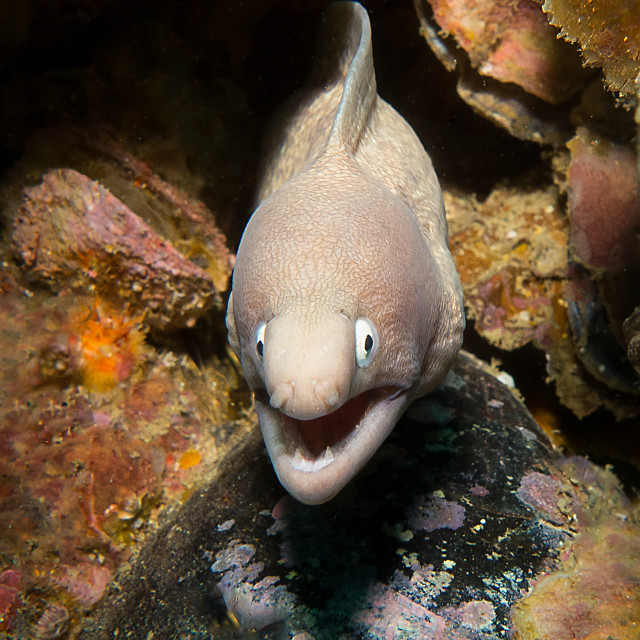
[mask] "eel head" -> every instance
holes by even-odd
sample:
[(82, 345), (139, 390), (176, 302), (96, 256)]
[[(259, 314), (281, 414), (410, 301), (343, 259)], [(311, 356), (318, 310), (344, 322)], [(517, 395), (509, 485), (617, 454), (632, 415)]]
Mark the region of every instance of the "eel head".
[(378, 387), (374, 370), (367, 371), (375, 362), (380, 339), (374, 324), (367, 318), (357, 318), (354, 322), (344, 314), (334, 313), (308, 323), (301, 322), (291, 314), (277, 317), (268, 323), (259, 325), (256, 334), (256, 351), (267, 387), (256, 392), (255, 404), (266, 447), (281, 483), (296, 499), (309, 504), (322, 503), (334, 496), (364, 465), (383, 442), (406, 407), (407, 401), (406, 387), (387, 384)]
[[(308, 504), (323, 503), (335, 495), (357, 474), (385, 440), (411, 400), (434, 387), (444, 375), (457, 351), (459, 334), (450, 334), (442, 276), (413, 216), (404, 203), (374, 181), (360, 175), (350, 181), (338, 170), (330, 174), (298, 176), (260, 205), (247, 225), (237, 256), (227, 322), (230, 343), (239, 358), (246, 379), (255, 396), (255, 405), (266, 446), (281, 484), (297, 499)], [(339, 177), (329, 180), (334, 198), (318, 192), (325, 175)]]

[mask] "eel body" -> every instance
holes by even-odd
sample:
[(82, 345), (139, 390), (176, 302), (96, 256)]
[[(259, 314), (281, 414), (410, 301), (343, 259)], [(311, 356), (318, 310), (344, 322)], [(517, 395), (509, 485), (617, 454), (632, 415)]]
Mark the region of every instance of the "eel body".
[(316, 69), (309, 89), (289, 115), (268, 159), (259, 194), (260, 203), (247, 224), (238, 249), (227, 316), (229, 341), (240, 361), (246, 379), (255, 396), (255, 406), (268, 452), (281, 483), (296, 499), (313, 505), (329, 500), (357, 474), (384, 441), (410, 402), (442, 382), (459, 351), (464, 324), (461, 288), (449, 249), (446, 219), (440, 188), (430, 159), (408, 123), (377, 94), (372, 56), (370, 23), (365, 8), (354, 2), (337, 2), (325, 12)]

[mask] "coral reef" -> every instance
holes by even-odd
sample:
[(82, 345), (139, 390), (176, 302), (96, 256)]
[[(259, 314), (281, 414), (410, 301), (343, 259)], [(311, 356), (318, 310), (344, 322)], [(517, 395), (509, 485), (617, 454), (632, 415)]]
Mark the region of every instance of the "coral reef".
[(463, 287), (469, 316), (481, 334), (501, 348), (511, 350), (533, 341), (542, 348), (548, 348), (554, 340), (566, 337), (567, 322), (563, 299), (562, 281), (567, 275), (567, 222), (558, 208), (556, 188), (549, 187), (531, 191), (523, 195), (519, 189), (499, 187), (482, 203), (466, 195), (444, 192), (450, 227), (450, 243)]
[[(0, 415), (2, 490), (0, 496), (1, 626), (18, 637), (57, 638), (77, 624), (79, 614), (98, 603), (118, 567), (141, 540), (161, 510), (188, 495), (192, 483), (216, 463), (218, 454), (243, 431), (239, 422), (236, 434), (223, 429), (230, 406), (229, 392), (238, 379), (232, 368), (214, 357), (198, 371), (190, 358), (152, 347), (146, 340), (149, 331), (190, 326), (219, 300), (212, 276), (185, 257), (101, 185), (71, 168), (46, 172), (40, 185), (25, 189), (22, 204), (10, 197), (3, 206), (17, 263), (10, 261), (6, 248), (0, 301), (1, 404)], [(181, 210), (192, 214), (184, 220), (194, 228), (208, 229), (199, 242), (225, 238), (211, 224), (211, 214), (183, 199)], [(220, 281), (225, 288), (229, 267), (229, 251), (223, 244), (216, 259), (226, 265)], [(149, 179), (169, 201), (176, 196), (171, 186), (150, 175)], [(138, 174), (149, 171), (140, 163)]]
[[(552, 160), (560, 192), (547, 189), (538, 209), (548, 208), (550, 213), (506, 221), (504, 211), (513, 205), (527, 209), (534, 200), (515, 185), (512, 199), (505, 204), (501, 188), (496, 189), (480, 207), (467, 194), (455, 192), (449, 195), (448, 210), (453, 231), (452, 240), (470, 314), (480, 334), (502, 349), (514, 349), (531, 341), (547, 353), (549, 374), (555, 379), (559, 398), (582, 418), (604, 405), (619, 418), (635, 416), (640, 382), (627, 357), (622, 324), (640, 302), (635, 284), (640, 273), (638, 159), (629, 142), (633, 133), (630, 122), (612, 109), (594, 84), (585, 84), (585, 71), (577, 71), (578, 54), (555, 43), (555, 32), (537, 3), (477, 2), (471, 5), (432, 0), (415, 2), (424, 37), (448, 69), (459, 68), (458, 93), (484, 116), (520, 138), (559, 145), (567, 140), (566, 152), (559, 146)], [(546, 2), (544, 8), (570, 39), (579, 41), (588, 64), (603, 67), (614, 90), (630, 95), (629, 84), (614, 81), (637, 76), (638, 55), (634, 48), (634, 9), (600, 3)], [(555, 259), (556, 271), (545, 274), (538, 271), (535, 247), (540, 238)], [(582, 92), (580, 104), (569, 115), (551, 105), (561, 105), (578, 92)], [(517, 47), (510, 40), (516, 24), (519, 38)], [(460, 208), (478, 211), (475, 221)], [(459, 49), (449, 45), (452, 38)]]
[[(532, 343), (547, 354), (547, 374), (555, 383), (558, 396), (576, 415), (584, 417), (604, 405), (621, 418), (637, 416), (637, 377), (626, 358), (621, 337), (621, 325), (628, 307), (637, 297), (630, 283), (631, 263), (625, 262), (624, 271), (601, 281), (601, 287), (613, 303), (604, 308), (598, 288), (590, 273), (570, 261), (571, 234), (575, 230), (563, 212), (558, 189), (551, 185), (523, 193), (520, 188), (497, 187), (483, 202), (460, 192), (444, 191), (450, 226), (450, 244), (463, 287), (468, 317), (474, 321), (474, 329), (494, 346), (509, 351)], [(624, 224), (633, 227), (636, 210), (632, 205), (622, 219)], [(602, 235), (603, 224), (593, 227), (604, 241), (613, 234)], [(616, 191), (622, 199), (629, 195), (629, 189)], [(634, 233), (624, 239), (630, 244), (636, 242)], [(594, 215), (606, 215), (604, 206)], [(632, 251), (628, 255), (634, 260), (638, 254)], [(617, 319), (612, 316), (617, 307)]]
[[(640, 274), (640, 202), (638, 198), (638, 156), (631, 144), (633, 122), (595, 82), (586, 83), (588, 72), (579, 68), (579, 54), (558, 42), (538, 2), (489, 2), (459, 3), (447, 0), (415, 1), (422, 34), (445, 67), (458, 70), (457, 91), (474, 109), (518, 138), (556, 146), (553, 152), (546, 153), (544, 161), (553, 168), (555, 187), (539, 175), (495, 187), (483, 203), (459, 186), (445, 194), (451, 229), (451, 244), (464, 288), (468, 312), (476, 331), (499, 349), (510, 350), (532, 343), (546, 353), (549, 378), (555, 380), (558, 397), (579, 417), (585, 417), (604, 405), (620, 419), (637, 416), (640, 381), (629, 360), (622, 325), (640, 301), (635, 284)], [(608, 9), (590, 6), (589, 29), (594, 29)], [(621, 28), (632, 29), (633, 10), (629, 11)], [(574, 17), (588, 8), (574, 9)], [(518, 32), (517, 43), (512, 42), (512, 34)]]
[(640, 379), (628, 360), (623, 332), (623, 323), (640, 301), (636, 283), (640, 272), (640, 199), (638, 193), (637, 153), (628, 145), (618, 142), (581, 125), (568, 145), (569, 158), (558, 179), (567, 194), (567, 207), (570, 224), (569, 250), (572, 263), (566, 290), (570, 324), (579, 359), (593, 378), (619, 392), (633, 396), (640, 392)]
[(572, 256), (585, 267), (600, 274), (605, 270), (618, 275), (620, 271), (632, 267), (640, 261), (640, 197), (638, 190), (637, 154), (629, 145), (617, 143), (586, 127), (579, 127), (575, 135), (567, 144), (570, 154), (570, 159), (566, 174), (568, 198), (568, 209), (571, 225), (571, 246)]
[[(213, 426), (224, 424), (229, 408), (229, 389), (235, 374), (219, 366), (200, 374), (188, 360), (158, 352), (145, 343), (143, 334), (130, 335), (138, 330), (125, 313), (70, 293), (56, 296), (41, 292), (28, 295), (14, 282), (14, 289), (0, 298), (0, 342), (2, 357), (2, 382), (0, 419), (2, 486), (0, 494), (0, 554), (3, 570), (0, 580), (0, 603), (4, 628), (28, 636), (33, 625), (41, 637), (76, 620), (78, 612), (95, 605), (132, 546), (143, 539), (148, 520), (156, 518), (160, 508), (180, 500), (196, 479), (214, 464), (220, 451), (243, 431), (227, 432)], [(54, 615), (50, 607), (68, 606), (68, 621)], [(211, 375), (209, 384), (202, 375)]]
[[(188, 497), (198, 479), (207, 476), (228, 447), (252, 424), (230, 396), (240, 379), (225, 356), (221, 330), (206, 328), (223, 304), (234, 257), (211, 209), (195, 196), (202, 193), (204, 181), (171, 133), (144, 140), (124, 130), (143, 100), (119, 74), (118, 89), (130, 97), (112, 125), (84, 120), (70, 104), (80, 84), (91, 93), (93, 68), (72, 69), (70, 84), (60, 91), (59, 75), (35, 83), (36, 93), (18, 75), (3, 76), (1, 141), (3, 154), (0, 304), (0, 475), (0, 631), (16, 638), (72, 637), (82, 615), (98, 601), (117, 570), (154, 527), (162, 511)], [(80, 23), (74, 9), (55, 18), (58, 29), (40, 20), (48, 8), (33, 2), (34, 13), (25, 23), (25, 31), (4, 51), (19, 61), (24, 54), (38, 56), (38, 45), (72, 33), (91, 16), (103, 16), (108, 7), (90, 8), (84, 2)], [(244, 179), (239, 160), (210, 162), (216, 176), (209, 185), (228, 201)], [(218, 122), (222, 107), (208, 126), (231, 135), (230, 121)], [(99, 104), (106, 71), (88, 100)], [(51, 120), (31, 116), (42, 108), (55, 115)], [(215, 134), (206, 141), (210, 152), (221, 144)], [(192, 330), (185, 347), (176, 330)], [(117, 100), (111, 93), (108, 110), (113, 113)], [(217, 212), (223, 200), (209, 197)], [(144, 161), (131, 152), (144, 147)], [(146, 105), (141, 110), (148, 114), (159, 111)], [(178, 83), (172, 85), (172, 96), (178, 97)], [(10, 136), (4, 123), (12, 119)], [(238, 100), (229, 109), (238, 114)]]
[(457, 0), (430, 0), (433, 16), (442, 33), (454, 38), (458, 46), (468, 54), (470, 65), (482, 75), (491, 77), (501, 82), (517, 84), (527, 92), (549, 103), (556, 104), (563, 102), (579, 89), (584, 75), (568, 47), (557, 39), (555, 31), (548, 23), (538, 4), (533, 0), (520, 0), (513, 2), (486, 0), (475, 0), (471, 2), (461, 2)]
[[(445, 190), (445, 199), (450, 225), (450, 244), (464, 291), (468, 317), (473, 320), (475, 330), (491, 343), (507, 351), (532, 343), (547, 354), (547, 370), (561, 400), (579, 416), (586, 416), (604, 404), (621, 418), (637, 415), (636, 378), (610, 326), (620, 326), (621, 322), (613, 323), (604, 310), (598, 313), (598, 292), (589, 273), (569, 262), (570, 238), (574, 229), (563, 212), (558, 189), (551, 185), (524, 193), (518, 188), (498, 187), (481, 203), (465, 194)], [(632, 287), (621, 288), (621, 278), (617, 276), (605, 282), (614, 282), (627, 302), (635, 300)], [(636, 209), (632, 205), (621, 218), (631, 228)], [(602, 235), (603, 224), (594, 227), (604, 242), (612, 234)], [(629, 189), (616, 191), (620, 198), (628, 197)], [(605, 206), (592, 215), (604, 215)], [(635, 243), (635, 234), (624, 241)], [(634, 259), (638, 254), (632, 251), (628, 255)]]
[[(104, 637), (105, 629), (133, 627), (132, 633), (229, 639), (277, 636), (292, 630), (303, 640), (349, 628), (375, 636), (505, 637), (507, 627), (523, 638), (562, 637), (574, 613), (582, 637), (626, 637), (637, 623), (637, 508), (629, 507), (612, 475), (579, 458), (560, 459), (503, 386), (474, 367), (451, 377), (440, 394), (413, 406), (377, 461), (340, 500), (317, 511), (284, 499), (264, 454), (247, 393), (225, 348), (222, 314), (236, 243), (252, 205), (261, 136), (274, 109), (303, 81), (323, 0), (310, 2), (172, 3), (71, 2), (63, 8), (41, 0), (0, 7), (2, 70), (0, 101), (1, 232), (0, 241), (0, 636), (10, 638), (75, 638), (91, 613), (82, 637)], [(545, 2), (548, 15), (578, 46), (556, 41), (538, 2), (417, 2), (423, 43), (411, 4), (364, 0), (372, 19), (378, 88), (419, 133), (444, 184), (452, 241), (468, 304), (470, 344), (480, 345), (474, 330), (495, 348), (490, 356), (512, 358), (513, 377), (545, 388), (534, 415), (580, 451), (611, 462), (609, 443), (618, 439), (617, 458), (638, 463), (636, 374), (640, 368), (638, 278), (634, 258), (638, 204), (634, 122), (603, 87), (597, 69), (580, 69), (581, 59), (603, 69), (609, 86), (629, 105), (637, 68), (634, 6), (616, 18), (620, 3), (586, 2), (563, 18), (559, 0)], [(52, 254), (25, 240), (32, 222)], [(187, 290), (204, 297), (202, 310), (188, 309)], [(638, 478), (616, 460), (616, 470), (633, 487)], [(555, 392), (583, 421), (548, 400)], [(119, 221), (147, 234), (114, 233)], [(74, 251), (89, 240), (94, 255), (81, 258)], [(629, 432), (601, 407), (630, 420)], [(175, 296), (159, 282), (179, 278)], [(151, 310), (138, 299), (154, 295), (159, 307)], [(38, 256), (29, 269), (15, 257)]]
[(626, 343), (628, 356), (630, 362), (640, 375), (640, 306), (638, 306), (625, 321), (622, 326), (624, 338)]

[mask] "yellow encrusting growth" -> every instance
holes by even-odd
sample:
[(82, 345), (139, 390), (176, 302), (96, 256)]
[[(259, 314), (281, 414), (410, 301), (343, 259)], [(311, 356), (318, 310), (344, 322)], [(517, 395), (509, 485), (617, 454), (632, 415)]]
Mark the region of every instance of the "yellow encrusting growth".
[(188, 469), (201, 463), (201, 454), (197, 451), (193, 449), (190, 449), (181, 454), (179, 461), (179, 465), (181, 469)]
[(103, 301), (96, 299), (89, 309), (84, 309), (78, 313), (73, 322), (76, 330), (77, 346), (80, 358), (82, 382), (90, 391), (103, 392), (107, 391), (129, 378), (142, 360), (144, 349), (145, 331), (138, 317), (133, 317)]

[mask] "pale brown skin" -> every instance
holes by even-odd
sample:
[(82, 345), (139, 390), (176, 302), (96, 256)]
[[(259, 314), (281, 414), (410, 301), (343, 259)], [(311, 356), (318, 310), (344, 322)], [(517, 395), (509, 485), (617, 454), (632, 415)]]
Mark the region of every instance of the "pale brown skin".
[(461, 289), (447, 242), (447, 227), (441, 193), (430, 159), (407, 122), (376, 94), (369, 21), (365, 10), (358, 3), (338, 2), (326, 12), (318, 87), (310, 90), (296, 112), (290, 114), (281, 138), (275, 141), (260, 192), (261, 202), (246, 227), (237, 255), (227, 318), (230, 342), (241, 363), (245, 377), (256, 396), (256, 408), (267, 449), (282, 485), (298, 500), (311, 504), (325, 502), (342, 489), (378, 449), (412, 399), (431, 390), (444, 378), (460, 348), (464, 323)]

